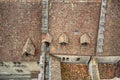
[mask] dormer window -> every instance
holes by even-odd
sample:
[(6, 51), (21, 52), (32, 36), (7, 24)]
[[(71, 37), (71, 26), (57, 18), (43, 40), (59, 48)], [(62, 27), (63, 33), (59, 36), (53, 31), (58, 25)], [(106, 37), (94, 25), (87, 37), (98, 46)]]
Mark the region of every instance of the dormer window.
[(35, 48), (31, 39), (29, 37), (26, 42), (24, 47), (23, 48), (23, 55), (27, 56), (31, 55), (35, 55)]
[(68, 36), (64, 33), (60, 35), (59, 40), (59, 44), (64, 45), (68, 44)]
[(82, 46), (86, 46), (90, 44), (90, 36), (89, 38), (88, 34), (83, 34), (80, 39), (80, 43)]
[(26, 52), (24, 52), (24, 55), (27, 57), (31, 55), (30, 53)]
[(52, 41), (52, 36), (48, 33), (43, 37), (42, 42), (49, 43), (53, 42)]

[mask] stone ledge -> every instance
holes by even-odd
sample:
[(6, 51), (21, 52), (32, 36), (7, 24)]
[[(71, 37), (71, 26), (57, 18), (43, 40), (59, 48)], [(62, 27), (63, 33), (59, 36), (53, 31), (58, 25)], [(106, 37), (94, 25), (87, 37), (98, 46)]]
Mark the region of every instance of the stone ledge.
[[(56, 57), (50, 56), (50, 59), (49, 66), (50, 64), (49, 69), (49, 80), (62, 80), (61, 77), (61, 63), (60, 62)], [(57, 77), (56, 78), (56, 76), (57, 76)]]

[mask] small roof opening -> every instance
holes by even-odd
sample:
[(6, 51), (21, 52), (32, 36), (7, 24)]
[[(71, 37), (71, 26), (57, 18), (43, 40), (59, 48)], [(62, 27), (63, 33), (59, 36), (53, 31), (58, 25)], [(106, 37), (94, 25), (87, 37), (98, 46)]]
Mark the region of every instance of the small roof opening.
[(52, 37), (48, 32), (43, 38), (42, 42), (47, 43), (51, 43), (52, 41)]
[(90, 38), (88, 34), (83, 34), (80, 39), (80, 44), (84, 46), (88, 46), (86, 45), (90, 44)]
[(31, 55), (35, 55), (35, 47), (31, 39), (29, 38), (28, 38), (23, 48), (23, 55), (27, 55), (25, 56)]
[(59, 40), (59, 44), (64, 45), (68, 44), (68, 36), (64, 33), (60, 35)]

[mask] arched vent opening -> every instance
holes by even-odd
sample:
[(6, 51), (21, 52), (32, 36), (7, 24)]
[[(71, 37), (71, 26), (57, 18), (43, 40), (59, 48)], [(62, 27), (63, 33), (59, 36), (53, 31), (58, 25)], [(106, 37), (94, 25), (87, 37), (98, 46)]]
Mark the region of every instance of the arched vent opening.
[(90, 43), (90, 38), (88, 34), (83, 34), (80, 39), (80, 44), (83, 46), (88, 46)]
[(48, 52), (50, 48), (50, 43), (49, 42), (45, 42), (46, 48)]
[(59, 44), (64, 45), (68, 44), (68, 36), (64, 33), (60, 35), (59, 40)]
[(69, 61), (69, 58), (67, 56), (66, 61)]
[(47, 50), (48, 51), (50, 47), (50, 43), (52, 42), (52, 36), (48, 33), (43, 37), (42, 42), (43, 43), (45, 43)]
[(64, 58), (63, 56), (62, 61), (65, 61), (65, 57)]
[(48, 33), (43, 37), (42, 42), (45, 43), (49, 43), (49, 45), (52, 41), (52, 36)]
[(80, 58), (77, 58), (76, 61), (80, 61)]
[(31, 55), (30, 53), (26, 52), (24, 52), (24, 55), (27, 57)]

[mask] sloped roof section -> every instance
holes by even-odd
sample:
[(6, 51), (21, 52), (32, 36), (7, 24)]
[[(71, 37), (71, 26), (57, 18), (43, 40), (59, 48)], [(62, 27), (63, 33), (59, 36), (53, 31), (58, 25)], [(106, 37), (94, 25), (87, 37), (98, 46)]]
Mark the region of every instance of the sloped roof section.
[(104, 40), (103, 53), (101, 55), (116, 56), (120, 56), (120, 0), (108, 0), (107, 5), (107, 10), (106, 21), (105, 25)]
[(43, 39), (42, 42), (46, 42), (51, 43), (52, 41), (52, 37), (48, 32)]
[(26, 42), (24, 47), (23, 48), (23, 54), (27, 54), (26, 53), (31, 55), (35, 55), (35, 48), (31, 39), (29, 37)]

